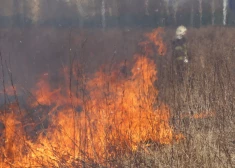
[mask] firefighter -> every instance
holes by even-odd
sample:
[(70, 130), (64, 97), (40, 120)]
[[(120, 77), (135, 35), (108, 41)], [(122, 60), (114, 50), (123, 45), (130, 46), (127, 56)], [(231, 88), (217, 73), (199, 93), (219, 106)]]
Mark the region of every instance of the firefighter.
[(186, 40), (185, 35), (187, 31), (186, 27), (182, 26), (179, 26), (176, 31), (175, 37), (172, 43), (173, 56), (172, 61), (173, 59), (173, 65), (174, 73), (176, 76), (177, 80), (181, 83), (183, 82), (186, 69), (187, 69), (189, 61), (187, 49)]
[[(176, 81), (173, 83), (178, 85), (177, 87), (181, 88), (182, 84), (182, 83), (187, 82), (192, 83), (192, 81), (193, 77), (191, 75), (186, 81), (185, 77), (186, 73), (188, 70), (190, 59), (188, 54), (187, 41), (185, 36), (187, 32), (187, 30), (185, 26), (179, 26), (176, 30), (175, 37), (172, 43), (172, 49), (173, 55), (172, 53), (173, 59), (172, 57), (173, 62), (174, 78), (172, 79)], [(179, 106), (180, 104), (180, 108), (185, 107), (186, 102), (188, 102), (190, 98), (190, 97), (189, 93), (186, 97), (186, 100), (183, 100), (176, 95), (176, 101), (177, 99)], [(193, 112), (190, 108), (189, 110), (189, 114), (193, 115)], [(193, 84), (189, 87), (193, 88)], [(187, 119), (184, 122), (188, 123)]]

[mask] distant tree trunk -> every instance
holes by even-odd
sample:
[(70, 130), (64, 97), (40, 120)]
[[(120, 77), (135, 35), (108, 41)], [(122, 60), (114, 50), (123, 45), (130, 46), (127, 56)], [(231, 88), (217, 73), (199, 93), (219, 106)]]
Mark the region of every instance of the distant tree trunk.
[(12, 7), (13, 11), (13, 15), (15, 15), (19, 14), (19, 1), (17, 0), (13, 0), (13, 9)]
[(169, 5), (170, 7), (169, 3), (169, 0), (164, 0), (164, 8), (165, 6), (164, 12), (165, 10), (164, 14), (166, 14), (165, 19), (164, 21), (166, 22), (164, 23), (168, 25), (170, 22), (169, 18), (170, 20), (170, 12)]
[(19, 1), (17, 0), (13, 0), (12, 9), (12, 20), (11, 18), (12, 23), (11, 23), (13, 27), (17, 22), (18, 20), (17, 16), (19, 15)]
[(102, 22), (102, 26), (104, 30), (106, 27), (106, 7), (105, 0), (102, 0), (101, 8)]
[(211, 13), (212, 17), (211, 24), (214, 25), (215, 23), (215, 0), (212, 0), (211, 3), (211, 11), (212, 15)]
[(145, 0), (145, 15), (149, 15), (149, 0)]
[(23, 21), (22, 19), (23, 23), (23, 27), (25, 27), (27, 14), (27, 2), (25, 1), (21, 2), (23, 3), (23, 9), (22, 13)]
[(85, 16), (84, 12), (83, 5), (81, 1), (80, 0), (76, 0), (75, 4), (76, 2), (77, 11), (78, 9), (78, 13), (79, 17), (78, 15), (79, 19), (78, 17), (79, 21), (79, 27), (82, 28), (83, 28), (84, 22), (84, 14)]
[(169, 0), (165, 0), (166, 7), (166, 11), (168, 18), (170, 13), (169, 10)]
[(226, 25), (227, 23), (227, 12), (228, 0), (223, 0), (223, 25)]
[(190, 23), (191, 27), (194, 27), (194, 4), (192, 2), (191, 8), (191, 12), (190, 16), (191, 14), (190, 19)]
[(106, 5), (107, 11), (109, 16), (112, 17), (113, 15), (113, 5), (112, 1), (108, 1)]
[(177, 24), (177, 19), (178, 5), (178, 0), (174, 0), (173, 8), (174, 12), (174, 22), (176, 26)]
[(200, 17), (199, 15), (200, 19), (200, 26), (202, 26), (202, 11), (203, 13), (202, 4), (202, 0), (199, 0), (199, 13)]
[(32, 18), (33, 22), (36, 23), (37, 23), (39, 19), (40, 9), (40, 1), (36, 0), (31, 0), (30, 3)]

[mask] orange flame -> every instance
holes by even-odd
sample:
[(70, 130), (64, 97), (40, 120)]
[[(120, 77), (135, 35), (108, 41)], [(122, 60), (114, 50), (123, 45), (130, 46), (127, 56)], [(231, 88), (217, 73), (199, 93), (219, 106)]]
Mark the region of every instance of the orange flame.
[(202, 112), (200, 113), (195, 114), (191, 117), (197, 119), (209, 118), (215, 116), (215, 113), (213, 112)]
[[(9, 166), (28, 167), (38, 166), (47, 167), (59, 167), (63, 166), (72, 167), (78, 167), (85, 162), (91, 162), (99, 164), (128, 152), (135, 151), (139, 145), (148, 141), (155, 142), (161, 144), (169, 144), (176, 140), (182, 139), (183, 135), (175, 135), (169, 123), (169, 109), (166, 105), (156, 101), (158, 95), (158, 91), (153, 83), (157, 80), (157, 73), (154, 61), (142, 55), (136, 55), (135, 61), (129, 76), (124, 75), (118, 71), (107, 71), (104, 67), (94, 74), (94, 77), (88, 79), (85, 74), (81, 73), (80, 69), (76, 67), (70, 73), (69, 69), (65, 69), (65, 74), (71, 74), (64, 76), (66, 87), (53, 88), (49, 81), (49, 75), (43, 75), (37, 84), (36, 89), (32, 91), (35, 98), (29, 101), (32, 111), (24, 112), (25, 117), (27, 113), (39, 113), (42, 117), (38, 117), (41, 123), (41, 128), (36, 139), (32, 140), (25, 132), (25, 126), (19, 126), (20, 121), (24, 116), (17, 116), (12, 113), (0, 119), (6, 125), (5, 134), (6, 139), (5, 146), (2, 150), (4, 153), (4, 159), (0, 161), (5, 167)], [(159, 34), (163, 33), (163, 29), (156, 29), (151, 33), (146, 35), (150, 41), (159, 47), (158, 52), (162, 54), (166, 52), (165, 47)], [(49, 124), (46, 127), (43, 123)]]
[(13, 96), (15, 93), (16, 89), (15, 85), (14, 87), (10, 86), (6, 86), (6, 87), (1, 90), (0, 89), (0, 94), (5, 94), (11, 96)]
[(164, 34), (164, 29), (160, 27), (160, 28), (155, 29), (151, 32), (150, 33), (146, 33), (145, 36), (148, 39), (145, 41), (138, 44), (141, 44), (139, 45), (144, 47), (144, 51), (145, 51), (147, 55), (152, 55), (153, 53), (153, 51), (149, 45), (152, 44), (156, 47), (157, 47), (157, 53), (162, 56), (166, 54), (167, 49), (163, 41), (162, 35)]
[(181, 117), (182, 119), (185, 118), (200, 119), (208, 118), (213, 117), (215, 116), (215, 112), (207, 111), (202, 111), (204, 112), (199, 112), (195, 114), (187, 114), (189, 113), (185, 114), (182, 114)]

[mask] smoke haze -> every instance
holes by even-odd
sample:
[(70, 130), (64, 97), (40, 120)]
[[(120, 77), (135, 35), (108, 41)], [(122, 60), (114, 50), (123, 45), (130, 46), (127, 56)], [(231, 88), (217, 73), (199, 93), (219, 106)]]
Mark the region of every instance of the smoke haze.
[[(25, 86), (29, 86), (37, 79), (37, 75), (44, 73), (51, 72), (55, 73), (55, 70), (60, 69), (69, 61), (69, 55), (79, 55), (79, 58), (86, 62), (87, 69), (94, 69), (112, 57), (116, 59), (126, 58), (133, 55), (136, 43), (143, 32), (142, 28), (154, 28), (159, 26), (174, 27), (181, 25), (196, 27), (207, 25), (232, 25), (234, 22), (233, 11), (228, 7), (228, 1), (214, 0), (131, 0), (32, 0), (0, 0), (0, 50), (4, 58), (11, 67), (15, 81), (20, 83)], [(135, 32), (130, 31), (134, 28)]]

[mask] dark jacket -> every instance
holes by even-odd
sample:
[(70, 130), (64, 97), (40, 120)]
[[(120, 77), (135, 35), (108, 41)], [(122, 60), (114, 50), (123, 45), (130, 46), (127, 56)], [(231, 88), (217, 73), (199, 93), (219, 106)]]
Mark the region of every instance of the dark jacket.
[(173, 52), (173, 59), (178, 62), (187, 63), (186, 60), (188, 60), (188, 52), (187, 50), (186, 39), (184, 38), (180, 39), (177, 39), (173, 40), (172, 44), (173, 50), (172, 48)]
[(173, 74), (177, 75), (173, 78), (175, 78), (180, 82), (182, 82), (184, 79), (185, 72), (187, 71), (188, 63), (189, 60), (188, 55), (187, 47), (186, 43), (186, 39), (184, 38), (180, 39), (177, 39), (173, 40), (172, 45), (172, 52)]

